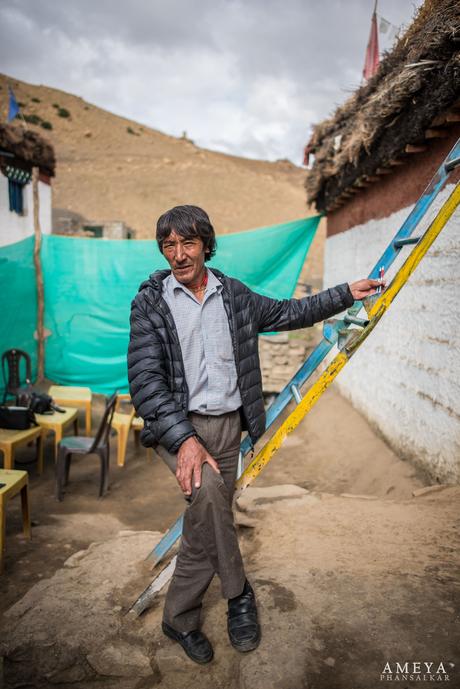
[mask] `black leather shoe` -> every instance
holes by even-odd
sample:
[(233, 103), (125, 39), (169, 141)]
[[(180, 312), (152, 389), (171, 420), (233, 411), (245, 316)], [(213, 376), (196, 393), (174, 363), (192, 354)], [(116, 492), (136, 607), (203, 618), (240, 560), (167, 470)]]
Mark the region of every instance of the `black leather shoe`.
[(178, 632), (163, 621), (162, 626), (163, 633), (173, 640), (177, 641), (182, 647), (189, 658), (198, 663), (205, 664), (211, 661), (214, 655), (212, 646), (206, 636), (199, 630), (194, 630), (190, 632)]
[(228, 600), (228, 618), (227, 623), (229, 638), (232, 645), (235, 649), (241, 652), (245, 652), (253, 650), (259, 645), (261, 637), (260, 626), (258, 622), (258, 617), (254, 591), (247, 580), (241, 595)]

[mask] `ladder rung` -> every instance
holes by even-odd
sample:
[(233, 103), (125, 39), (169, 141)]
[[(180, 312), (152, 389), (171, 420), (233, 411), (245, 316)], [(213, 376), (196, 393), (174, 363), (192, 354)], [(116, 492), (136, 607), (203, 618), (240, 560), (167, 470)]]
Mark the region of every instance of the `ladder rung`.
[(416, 244), (420, 241), (420, 237), (409, 237), (402, 239), (394, 240), (393, 245), (395, 249), (398, 249), (404, 246), (409, 245)]
[(290, 389), (294, 398), (298, 405), (302, 400), (302, 396), (298, 388), (295, 384), (290, 385)]
[(360, 331), (356, 329), (343, 329), (339, 331), (338, 338), (338, 348), (341, 352), (347, 347), (352, 344), (360, 336), (363, 331)]
[(357, 317), (350, 316), (347, 314), (343, 319), (346, 324), (352, 324), (357, 325), (364, 328), (365, 327), (369, 324), (369, 320), (362, 319)]
[(455, 169), (459, 164), (460, 166), (460, 157), (457, 157), (447, 162), (444, 167), (445, 167), (446, 172), (450, 172)]

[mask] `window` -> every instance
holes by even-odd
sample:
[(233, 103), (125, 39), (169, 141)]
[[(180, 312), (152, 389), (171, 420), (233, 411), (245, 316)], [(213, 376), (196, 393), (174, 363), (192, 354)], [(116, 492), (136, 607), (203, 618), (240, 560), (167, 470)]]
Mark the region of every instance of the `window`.
[(8, 181), (9, 203), (9, 211), (15, 212), (19, 214), (23, 214), (24, 208), (23, 190), (25, 185), (10, 179)]
[(101, 224), (100, 226), (94, 225), (83, 225), (83, 230), (91, 236), (95, 238), (102, 238), (103, 236), (103, 227)]
[(25, 211), (24, 196), (24, 187), (31, 179), (31, 171), (24, 169), (8, 165), (6, 165), (4, 169), (2, 166), (2, 173), (7, 177), (8, 181), (9, 209), (10, 211), (23, 215)]

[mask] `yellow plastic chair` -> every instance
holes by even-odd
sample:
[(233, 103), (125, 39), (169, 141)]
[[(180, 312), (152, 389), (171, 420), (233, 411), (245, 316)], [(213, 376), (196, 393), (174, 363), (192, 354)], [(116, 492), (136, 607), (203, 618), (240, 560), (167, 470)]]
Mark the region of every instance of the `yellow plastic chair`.
[(120, 411), (122, 405), (126, 406), (126, 403), (131, 403), (131, 399), (129, 394), (118, 394), (117, 403), (112, 423), (112, 429), (116, 431), (118, 435), (117, 454), (117, 466), (124, 466), (126, 457), (127, 444), (130, 430), (133, 429), (134, 432), (136, 445), (139, 445), (139, 434), (143, 427), (143, 420), (135, 415), (135, 411), (134, 406), (129, 413)]

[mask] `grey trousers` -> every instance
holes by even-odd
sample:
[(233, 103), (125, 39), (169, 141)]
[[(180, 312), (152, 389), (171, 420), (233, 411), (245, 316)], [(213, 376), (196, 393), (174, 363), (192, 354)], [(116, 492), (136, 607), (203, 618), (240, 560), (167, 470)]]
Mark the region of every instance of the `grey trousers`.
[[(188, 632), (199, 628), (203, 597), (213, 577), (217, 573), (221, 581), (222, 596), (227, 599), (240, 595), (246, 579), (233, 518), (232, 501), (237, 470), (241, 436), (241, 422), (239, 410), (217, 416), (201, 415), (191, 412), (188, 416), (198, 434), (203, 440), (208, 451), (218, 464), (221, 474), (216, 473), (206, 462), (202, 467), (202, 479), (200, 488), (193, 487), (184, 516), (183, 532), (175, 570), (167, 594), (162, 619), (177, 631)], [(176, 471), (176, 456), (169, 453), (161, 445), (155, 449), (172, 471)]]

